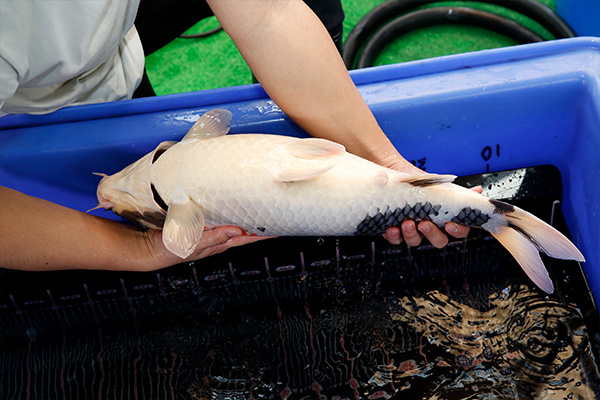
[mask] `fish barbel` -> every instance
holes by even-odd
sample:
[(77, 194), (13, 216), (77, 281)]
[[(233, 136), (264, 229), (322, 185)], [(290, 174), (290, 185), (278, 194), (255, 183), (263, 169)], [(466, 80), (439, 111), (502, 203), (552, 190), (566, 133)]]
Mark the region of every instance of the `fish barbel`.
[(116, 174), (103, 177), (97, 189), (98, 205), (146, 227), (163, 229), (162, 236), (166, 248), (183, 259), (193, 252), (205, 229), (223, 225), (236, 225), (252, 234), (275, 236), (319, 236), (378, 235), (408, 219), (417, 221), (428, 220), (441, 227), (450, 221), (487, 230), (510, 252), (528, 275), (541, 289), (549, 293), (553, 292), (553, 284), (539, 255), (540, 251), (556, 258), (584, 261), (584, 257), (568, 239), (555, 229), (531, 214), (512, 205), (491, 199), (470, 190), (451, 183), (456, 176), (431, 174), (410, 174), (386, 168), (346, 152), (342, 145), (324, 139), (291, 137), (267, 134), (248, 134), (228, 135), (231, 113), (225, 110), (212, 110), (201, 116), (180, 142), (163, 142), (153, 151)]

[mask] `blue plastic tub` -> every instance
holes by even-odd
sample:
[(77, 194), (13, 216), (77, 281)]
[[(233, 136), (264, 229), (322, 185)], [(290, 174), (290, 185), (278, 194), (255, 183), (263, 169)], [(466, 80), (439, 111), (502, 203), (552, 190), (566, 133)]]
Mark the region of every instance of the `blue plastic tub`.
[[(462, 175), (548, 164), (558, 166), (563, 178), (563, 211), (574, 241), (588, 260), (583, 265), (597, 303), (600, 299), (600, 38), (576, 38), (451, 56), (354, 71), (352, 76), (382, 127), (405, 157), (418, 161), (427, 171)], [(45, 116), (10, 116), (0, 119), (0, 184), (83, 211), (96, 206), (95, 188), (100, 179), (91, 172), (114, 173), (151, 150), (161, 141), (179, 139), (203, 112), (216, 107), (229, 109), (234, 113), (232, 133), (259, 132), (305, 136), (304, 132), (291, 122), (266, 95), (259, 85), (246, 86), (65, 109)], [(112, 213), (97, 212), (100, 216), (111, 217)]]
[(556, 8), (557, 12), (567, 21), (579, 36), (600, 36), (600, 0), (555, 0)]

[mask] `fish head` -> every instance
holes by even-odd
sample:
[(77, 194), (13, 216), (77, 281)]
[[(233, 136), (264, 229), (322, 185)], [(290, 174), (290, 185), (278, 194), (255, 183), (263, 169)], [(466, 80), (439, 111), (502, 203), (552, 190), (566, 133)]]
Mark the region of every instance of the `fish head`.
[(98, 208), (111, 210), (120, 216), (130, 221), (148, 228), (163, 228), (166, 212), (166, 206), (154, 188), (152, 181), (151, 167), (156, 160), (169, 148), (177, 142), (162, 142), (155, 150), (113, 175), (97, 174), (103, 176), (97, 188)]

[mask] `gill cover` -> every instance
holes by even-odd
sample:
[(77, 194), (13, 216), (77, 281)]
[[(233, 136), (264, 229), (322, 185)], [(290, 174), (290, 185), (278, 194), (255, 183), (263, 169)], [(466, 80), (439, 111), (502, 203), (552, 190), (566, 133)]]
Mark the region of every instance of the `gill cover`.
[(153, 151), (121, 171), (110, 176), (104, 176), (97, 188), (98, 206), (107, 209), (111, 209), (117, 214), (124, 218), (149, 228), (162, 228), (166, 212), (158, 203), (152, 190), (151, 169), (153, 162), (165, 151), (177, 142), (166, 141), (159, 144)]

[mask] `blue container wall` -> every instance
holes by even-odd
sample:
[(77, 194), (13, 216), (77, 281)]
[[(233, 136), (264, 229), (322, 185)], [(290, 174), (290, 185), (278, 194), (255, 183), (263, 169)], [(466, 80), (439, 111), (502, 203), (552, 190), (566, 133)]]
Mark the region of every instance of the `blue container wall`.
[[(352, 76), (385, 132), (404, 156), (417, 162), (428, 171), (461, 175), (547, 164), (558, 166), (563, 178), (563, 209), (573, 240), (587, 258), (584, 268), (596, 300), (600, 302), (600, 39), (577, 38), (459, 55), (354, 71)], [(202, 112), (219, 107), (231, 110), (234, 115), (232, 133), (264, 132), (303, 136), (307, 135), (288, 119), (256, 84), (249, 86), (65, 109), (45, 116), (11, 116), (0, 119), (0, 184), (83, 211), (96, 206), (95, 189), (99, 179), (92, 172), (114, 173), (153, 149), (160, 141), (180, 139)], [(114, 218), (113, 214), (96, 211), (97, 215)]]
[(555, 0), (556, 8), (557, 12), (567, 21), (579, 36), (600, 36), (600, 0)]

